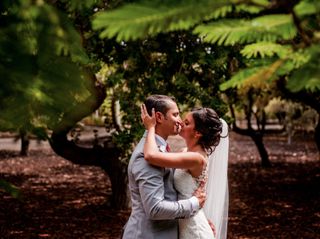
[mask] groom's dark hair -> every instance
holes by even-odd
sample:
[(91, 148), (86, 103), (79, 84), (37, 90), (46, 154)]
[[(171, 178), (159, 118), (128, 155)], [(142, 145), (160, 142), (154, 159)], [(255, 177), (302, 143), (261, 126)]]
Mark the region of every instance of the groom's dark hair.
[(160, 112), (165, 115), (169, 109), (169, 105), (168, 102), (173, 101), (171, 102), (176, 102), (176, 100), (173, 96), (161, 95), (150, 95), (145, 101), (144, 103), (146, 107), (148, 114), (151, 115), (152, 113), (152, 108), (156, 109), (155, 110), (155, 112)]

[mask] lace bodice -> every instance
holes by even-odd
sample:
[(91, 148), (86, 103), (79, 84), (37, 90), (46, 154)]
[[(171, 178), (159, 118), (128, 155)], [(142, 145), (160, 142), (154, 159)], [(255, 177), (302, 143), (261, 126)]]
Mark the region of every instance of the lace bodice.
[(206, 183), (208, 176), (208, 170), (207, 163), (206, 165), (200, 176), (196, 178), (192, 177), (192, 176), (187, 170), (181, 169), (176, 169), (174, 175), (174, 184), (176, 189), (179, 193), (179, 199), (187, 199), (191, 197), (196, 189), (198, 188), (201, 183)]
[[(208, 223), (208, 221), (202, 209), (193, 217), (188, 219), (179, 219), (179, 239), (205, 239), (214, 238), (212, 230)], [(206, 183), (208, 176), (208, 167), (206, 166), (199, 177), (195, 178), (186, 170), (180, 169), (176, 169), (174, 175), (174, 183), (175, 187), (178, 192), (179, 199), (187, 199), (193, 196), (194, 191), (196, 190), (201, 183)]]

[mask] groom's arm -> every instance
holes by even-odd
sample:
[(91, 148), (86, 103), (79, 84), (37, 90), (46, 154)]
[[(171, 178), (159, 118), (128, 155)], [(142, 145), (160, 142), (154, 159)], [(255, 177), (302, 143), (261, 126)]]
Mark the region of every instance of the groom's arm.
[(137, 181), (142, 202), (145, 211), (149, 219), (157, 220), (166, 219), (188, 218), (194, 215), (199, 209), (199, 200), (195, 197), (185, 200), (173, 201), (169, 201), (164, 199), (164, 193), (165, 193), (163, 180), (164, 174), (164, 169), (150, 165), (142, 157), (135, 160), (133, 168), (133, 172)]

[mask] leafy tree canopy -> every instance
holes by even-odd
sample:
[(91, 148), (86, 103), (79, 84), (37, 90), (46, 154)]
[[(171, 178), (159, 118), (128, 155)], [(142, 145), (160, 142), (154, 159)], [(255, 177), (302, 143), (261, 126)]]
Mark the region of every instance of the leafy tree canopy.
[[(84, 100), (89, 95), (87, 75), (84, 66), (91, 62), (83, 48), (80, 36), (73, 26), (65, 13), (43, 1), (16, 0), (18, 1), (1, 1), (0, 10), (0, 67), (1, 83), (0, 94), (2, 113), (0, 117), (0, 129), (5, 130), (12, 130), (22, 128), (39, 133), (44, 126), (52, 127), (71, 106)], [(70, 1), (70, 7), (79, 6), (76, 2)]]
[[(135, 39), (168, 31), (190, 29), (206, 42), (226, 46), (245, 45), (241, 52), (245, 58), (269, 58), (274, 62), (269, 64), (270, 68), (268, 76), (275, 78), (282, 76), (288, 77), (288, 88), (293, 91), (307, 90), (320, 91), (320, 81), (318, 71), (312, 67), (318, 64), (313, 60), (319, 59), (319, 2), (315, 0), (293, 1), (267, 1), (263, 0), (245, 1), (215, 1), (205, 0), (196, 2), (192, 1), (165, 1), (161, 6), (156, 2), (152, 3), (145, 1), (125, 5), (113, 11), (99, 13), (93, 21), (94, 29), (102, 29), (101, 37), (115, 37), (118, 41)], [(266, 67), (263, 60), (259, 62), (262, 63), (260, 73), (255, 65), (255, 70), (245, 69), (261, 76)], [(232, 82), (228, 82), (223, 85), (222, 89), (230, 88), (239, 76), (235, 76)], [(307, 72), (307, 77), (300, 78), (302, 72)], [(250, 69), (250, 64), (245, 66)], [(238, 73), (243, 76), (248, 74)]]

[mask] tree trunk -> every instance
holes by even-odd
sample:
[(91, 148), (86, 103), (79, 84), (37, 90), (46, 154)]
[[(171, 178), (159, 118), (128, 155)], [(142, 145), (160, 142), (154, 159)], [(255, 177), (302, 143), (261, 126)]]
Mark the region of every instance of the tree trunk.
[(29, 139), (28, 135), (26, 131), (22, 129), (20, 129), (19, 135), (20, 133), (21, 144), (20, 155), (22, 156), (26, 156), (28, 155), (29, 145)]
[(257, 148), (260, 155), (261, 161), (262, 168), (263, 167), (271, 167), (271, 163), (269, 159), (268, 153), (265, 147), (263, 142), (263, 138), (261, 134), (255, 133), (253, 134), (250, 135), (250, 136), (254, 142)]
[(104, 147), (98, 145), (88, 148), (81, 147), (72, 141), (68, 140), (67, 135), (69, 131), (73, 128), (75, 124), (98, 109), (103, 102), (106, 96), (105, 86), (97, 84), (96, 78), (94, 74), (91, 74), (91, 88), (88, 89), (91, 93), (85, 102), (83, 102), (67, 112), (65, 112), (61, 120), (54, 128), (51, 137), (49, 141), (52, 148), (57, 154), (70, 161), (76, 164), (83, 165), (92, 165), (101, 167), (109, 176), (112, 186), (112, 195), (110, 199), (110, 205), (116, 209), (123, 209), (128, 207), (127, 190), (127, 175), (126, 171), (127, 165), (120, 160), (121, 151), (114, 145), (105, 143)]
[(269, 167), (271, 166), (271, 162), (270, 162), (268, 153), (264, 145), (263, 141), (263, 137), (260, 133), (253, 130), (240, 129), (240, 128), (234, 126), (235, 124), (233, 126), (233, 131), (237, 133), (242, 135), (249, 136), (254, 142), (258, 150), (260, 156), (261, 162), (261, 166), (264, 167)]
[(112, 188), (112, 196), (110, 202), (111, 206), (114, 208), (120, 209), (124, 209), (128, 208), (129, 204), (128, 193), (128, 189), (127, 185), (128, 181), (127, 172), (127, 164), (123, 163), (122, 164), (118, 157), (117, 159), (113, 159), (108, 167), (103, 167), (103, 168), (107, 173), (110, 179)]
[(251, 123), (251, 117), (249, 116), (251, 112), (248, 111), (246, 114), (247, 125), (247, 129), (243, 129), (238, 127), (236, 123), (236, 118), (234, 110), (232, 105), (229, 105), (231, 114), (234, 119), (235, 119), (233, 123), (232, 128), (234, 132), (242, 135), (249, 136), (254, 142), (258, 150), (260, 156), (261, 162), (261, 166), (264, 167), (270, 167), (271, 163), (269, 159), (268, 153), (264, 145), (263, 140), (263, 134), (265, 127), (266, 126), (261, 126), (261, 131), (253, 129)]
[(98, 166), (102, 168), (106, 173), (108, 175), (111, 182), (112, 194), (109, 202), (111, 207), (117, 209), (124, 209), (128, 207), (127, 190), (127, 164), (123, 163), (119, 160), (120, 154), (121, 153), (119, 149), (112, 145), (105, 145), (105, 147), (98, 146), (90, 148), (86, 148), (80, 147), (73, 142), (68, 140), (66, 135), (60, 134), (54, 132), (51, 137), (50, 143), (53, 150), (59, 155), (75, 164), (82, 165), (87, 165)]

